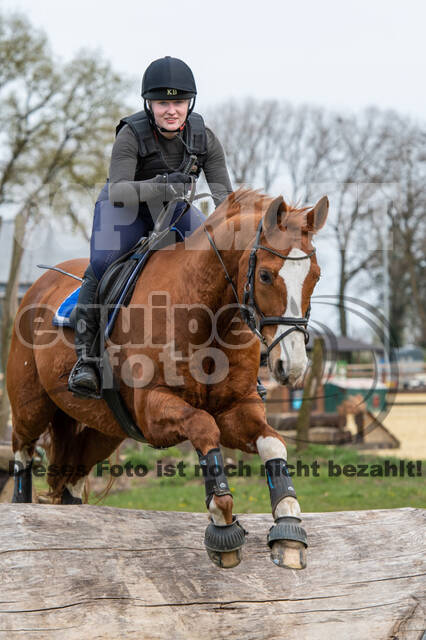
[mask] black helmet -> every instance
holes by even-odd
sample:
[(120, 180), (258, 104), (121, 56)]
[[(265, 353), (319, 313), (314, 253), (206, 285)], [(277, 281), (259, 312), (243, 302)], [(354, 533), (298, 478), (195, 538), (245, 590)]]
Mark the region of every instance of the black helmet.
[(195, 98), (197, 91), (193, 73), (187, 64), (181, 60), (170, 56), (166, 56), (152, 62), (145, 71), (142, 81), (142, 88), (141, 95), (146, 100), (171, 100)]

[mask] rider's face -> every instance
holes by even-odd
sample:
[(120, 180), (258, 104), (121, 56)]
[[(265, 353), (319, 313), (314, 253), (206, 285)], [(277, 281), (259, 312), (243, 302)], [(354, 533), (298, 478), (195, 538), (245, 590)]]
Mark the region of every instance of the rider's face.
[(184, 124), (187, 114), (190, 100), (151, 100), (151, 108), (157, 125), (169, 131), (174, 131)]

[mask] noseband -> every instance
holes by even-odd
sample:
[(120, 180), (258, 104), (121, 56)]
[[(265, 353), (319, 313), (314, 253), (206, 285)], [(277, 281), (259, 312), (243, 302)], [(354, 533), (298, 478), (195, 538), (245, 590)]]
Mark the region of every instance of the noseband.
[[(260, 340), (266, 348), (266, 352), (267, 358), (271, 351), (281, 340), (294, 331), (298, 331), (304, 334), (305, 344), (309, 342), (309, 334), (307, 328), (311, 309), (310, 304), (305, 315), (302, 318), (278, 316), (265, 316), (258, 307), (254, 297), (254, 279), (257, 256), (257, 252), (259, 249), (267, 251), (285, 260), (297, 261), (311, 258), (315, 253), (315, 248), (308, 254), (298, 257), (291, 257), (280, 253), (268, 247), (259, 244), (261, 234), (263, 227), (263, 217), (258, 226), (255, 241), (250, 253), (248, 270), (244, 289), (242, 305), (239, 301), (237, 290), (231, 277), (228, 272), (221, 256), (210, 234), (204, 226), (204, 228), (210, 243), (214, 250), (223, 268), (226, 278), (231, 286), (243, 319), (250, 329)], [(289, 328), (281, 334), (269, 345), (261, 332), (264, 326), (281, 325), (289, 326)]]

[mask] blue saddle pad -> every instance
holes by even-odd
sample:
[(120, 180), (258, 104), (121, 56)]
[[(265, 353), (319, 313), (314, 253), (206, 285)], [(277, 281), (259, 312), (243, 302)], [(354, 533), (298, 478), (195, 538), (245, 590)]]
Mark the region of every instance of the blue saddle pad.
[(52, 324), (55, 326), (59, 326), (73, 328), (73, 325), (70, 319), (71, 313), (75, 307), (77, 302), (80, 290), (80, 286), (66, 297), (57, 310), (53, 318)]

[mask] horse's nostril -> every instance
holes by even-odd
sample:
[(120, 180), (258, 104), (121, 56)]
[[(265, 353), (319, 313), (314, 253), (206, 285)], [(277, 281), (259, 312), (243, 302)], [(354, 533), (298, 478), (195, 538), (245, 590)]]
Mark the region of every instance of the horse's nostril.
[(285, 372), (283, 361), (280, 359), (279, 359), (276, 364), (276, 368), (275, 369), (277, 377), (282, 378), (280, 379), (286, 378), (286, 370)]
[(274, 369), (274, 374), (276, 379), (281, 385), (285, 385), (288, 384), (288, 375), (285, 369), (283, 361), (280, 358), (278, 361), (277, 359)]

